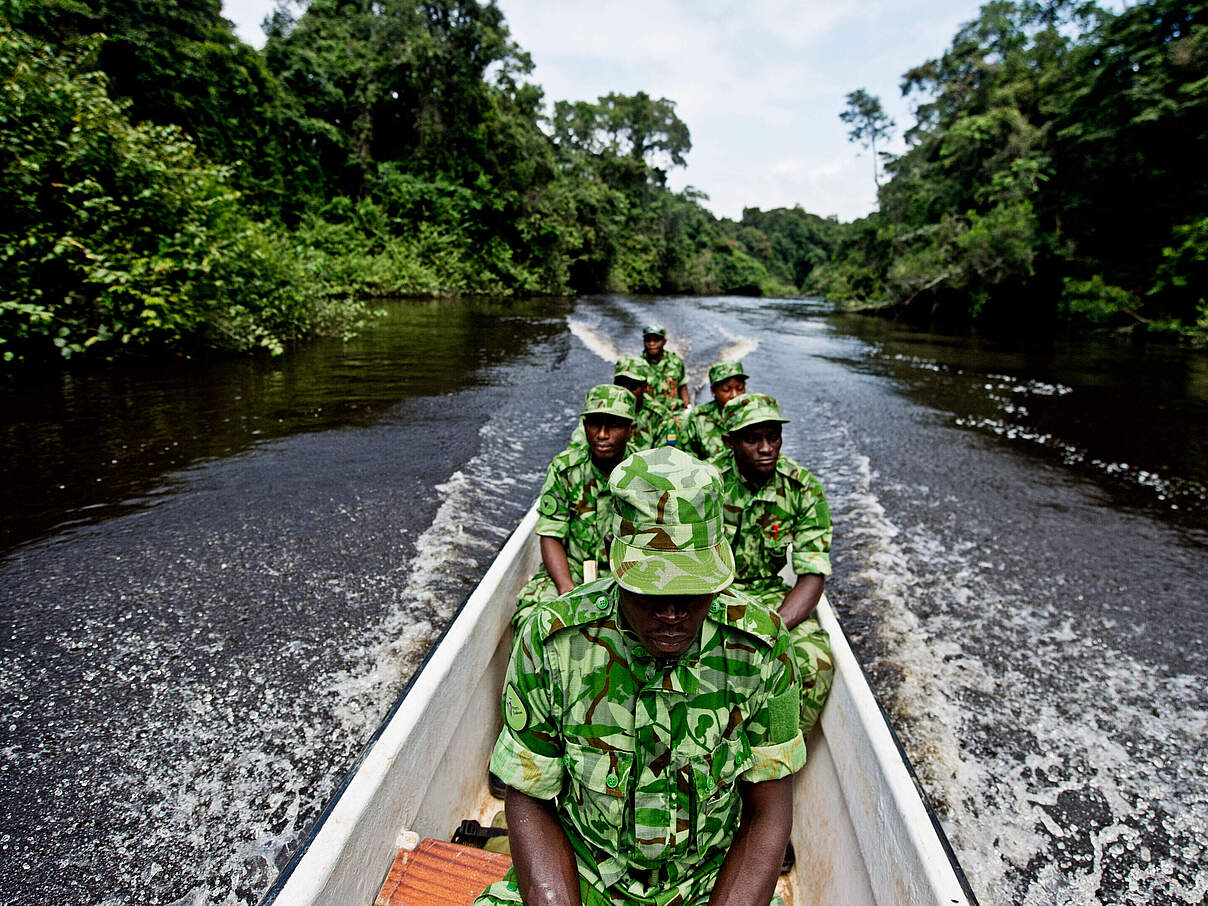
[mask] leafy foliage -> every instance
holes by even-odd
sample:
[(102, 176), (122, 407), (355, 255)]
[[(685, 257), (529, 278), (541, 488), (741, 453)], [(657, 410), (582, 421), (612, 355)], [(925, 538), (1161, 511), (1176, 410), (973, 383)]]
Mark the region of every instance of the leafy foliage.
[(880, 210), (845, 234), (836, 257), (814, 272), (810, 287), (850, 304), (898, 304), (926, 314), (991, 320), (1060, 318), (1079, 323), (1133, 325), (1196, 334), (1205, 295), (1203, 213), (1208, 203), (1208, 183), (1193, 149), (1208, 143), (1208, 5), (1190, 0), (1147, 0), (1114, 15), (1089, 4), (992, 1), (958, 32), (946, 53), (905, 73), (902, 91), (919, 96), (916, 124), (907, 132), (908, 150), (887, 166), (891, 179), (879, 190)]

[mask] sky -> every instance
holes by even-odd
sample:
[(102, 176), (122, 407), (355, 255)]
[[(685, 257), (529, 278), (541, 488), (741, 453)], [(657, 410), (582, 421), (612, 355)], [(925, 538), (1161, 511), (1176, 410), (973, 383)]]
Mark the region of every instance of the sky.
[[(877, 205), (871, 154), (847, 139), (848, 126), (839, 120), (848, 92), (861, 88), (878, 97), (897, 125), (891, 150), (902, 150), (901, 132), (913, 122), (909, 100), (900, 96), (900, 76), (908, 69), (943, 53), (959, 26), (977, 15), (979, 0), (607, 0), (498, 0), (516, 42), (531, 54), (536, 67), (530, 79), (544, 88), (547, 106), (558, 100), (593, 100), (610, 92), (632, 94), (641, 91), (676, 102), (676, 113), (688, 126), (693, 140), (686, 167), (671, 170), (668, 182), (676, 191), (689, 185), (709, 195), (706, 205), (715, 215), (739, 219), (744, 207), (801, 207), (810, 212), (847, 221), (867, 214)], [(275, 4), (274, 0), (224, 0), (222, 9), (242, 39), (258, 47), (265, 41), (258, 25)]]

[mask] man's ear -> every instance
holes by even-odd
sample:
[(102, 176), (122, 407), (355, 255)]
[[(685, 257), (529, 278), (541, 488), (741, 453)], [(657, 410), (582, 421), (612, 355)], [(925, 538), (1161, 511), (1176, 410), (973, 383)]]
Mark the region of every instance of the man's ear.
[(726, 447), (730, 449), (734, 449), (735, 444), (733, 439), (731, 435), (727, 433), (722, 435), (722, 440)]
[(636, 429), (636, 422), (630, 422), (626, 436), (627, 441), (632, 437)]

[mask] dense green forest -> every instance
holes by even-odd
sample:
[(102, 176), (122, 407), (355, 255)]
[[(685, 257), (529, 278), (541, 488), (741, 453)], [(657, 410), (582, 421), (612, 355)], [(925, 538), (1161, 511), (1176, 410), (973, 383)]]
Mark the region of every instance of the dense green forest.
[[(691, 149), (690, 131), (669, 99), (617, 94), (547, 107), (527, 54), (516, 45), (497, 6), (473, 0), (317, 0), (283, 3), (267, 22), (268, 43), (259, 51), (237, 40), (214, 0), (0, 0), (0, 353), (7, 362), (221, 349), (280, 351), (301, 338), (354, 333), (384, 296), (462, 293), (521, 294), (609, 291), (824, 295), (845, 305), (888, 306), (912, 316), (1028, 322), (1047, 332), (1059, 323), (1140, 324), (1200, 339), (1207, 335), (1208, 185), (1201, 172), (1208, 106), (1206, 4), (1153, 0), (1112, 15), (1090, 4), (992, 1), (958, 33), (947, 53), (904, 74), (903, 89), (918, 102), (904, 155), (885, 159), (877, 214), (848, 225), (794, 208), (746, 211), (739, 222), (715, 218), (692, 189), (673, 192), (666, 178)], [(891, 132), (877, 97), (853, 90), (844, 119), (875, 156)]]
[[(1087, 3), (994, 1), (958, 32), (946, 53), (905, 73), (901, 90), (917, 99), (916, 122), (906, 131), (907, 151), (884, 162), (888, 178), (879, 188), (879, 211), (846, 227), (838, 254), (810, 276), (809, 289), (854, 304), (890, 302), (919, 316), (1020, 324), (1044, 333), (1063, 325), (1140, 326), (1205, 341), (1208, 328), (1208, 3), (1174, 0), (1136, 3), (1115, 16)], [(867, 145), (886, 136), (890, 127), (877, 99), (860, 90), (848, 95), (851, 136)]]
[(471, 0), (313, 0), (296, 17), (285, 3), (269, 18), (267, 45), (259, 52), (236, 39), (216, 0), (6, 0), (0, 31), (0, 171), (4, 222), (0, 226), (0, 340), (5, 360), (211, 348), (280, 350), (299, 337), (355, 331), (380, 296), (457, 293), (680, 292), (793, 293), (837, 245), (841, 226), (801, 210), (747, 211), (741, 223), (714, 219), (691, 190), (677, 194), (666, 187), (667, 168), (683, 165), (691, 135), (669, 99), (611, 94), (591, 102), (558, 102), (547, 115), (529, 57), (513, 42), (498, 8)]

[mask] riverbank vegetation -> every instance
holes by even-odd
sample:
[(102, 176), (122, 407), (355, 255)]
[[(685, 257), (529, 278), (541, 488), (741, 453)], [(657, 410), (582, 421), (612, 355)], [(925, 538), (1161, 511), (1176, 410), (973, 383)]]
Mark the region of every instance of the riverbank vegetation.
[[(1203, 0), (1149, 0), (1113, 16), (1089, 4), (992, 1), (958, 33), (947, 53), (906, 73), (902, 87), (919, 102), (904, 154), (875, 167), (881, 210), (850, 225), (794, 208), (745, 211), (740, 221), (715, 218), (695, 190), (671, 191), (667, 171), (684, 164), (692, 140), (672, 101), (641, 93), (546, 105), (527, 54), (512, 41), (500, 10), (478, 0), (317, 0), (283, 3), (267, 21), (267, 44), (259, 51), (237, 40), (217, 0), (0, 0), (0, 354), (6, 362), (221, 349), (278, 352), (307, 336), (349, 334), (373, 314), (374, 298), (400, 295), (619, 292), (818, 294), (855, 306), (891, 305), (909, 315), (998, 322), (1025, 319), (1040, 332), (1070, 324), (1141, 324), (1194, 337), (1208, 336), (1208, 190), (1198, 152), (1208, 135), (1208, 33)], [(843, 119), (876, 156), (892, 128), (877, 99), (859, 88)]]
[(312, 0), (302, 13), (284, 3), (268, 21), (268, 43), (260, 52), (236, 40), (217, 0), (7, 0), (0, 30), (0, 203), (11, 215), (0, 226), (0, 348), (6, 361), (170, 350), (186, 353), (213, 347), (276, 352), (309, 335), (354, 332), (377, 297), (458, 293), (510, 294), (592, 292), (797, 293), (812, 268), (828, 258), (839, 240), (840, 224), (799, 210), (747, 211), (740, 223), (713, 218), (694, 191), (672, 192), (665, 178), (691, 148), (690, 133), (667, 99), (611, 94), (591, 102), (559, 102), (547, 112), (528, 57), (511, 39), (499, 9), (473, 0)]
[[(1044, 334), (1064, 324), (1144, 327), (1208, 341), (1208, 186), (1202, 149), (1208, 146), (1208, 3), (1185, 0), (1152, 0), (1131, 5), (1116, 16), (1087, 3), (994, 1), (959, 31), (946, 53), (905, 73), (901, 89), (918, 100), (916, 123), (906, 132), (906, 153), (884, 162), (889, 178), (879, 188), (879, 211), (846, 227), (838, 253), (808, 279), (813, 291), (856, 305), (889, 303), (913, 315), (995, 323), (1014, 321)], [(852, 139), (866, 141), (879, 125), (880, 104), (861, 90), (848, 96)]]

